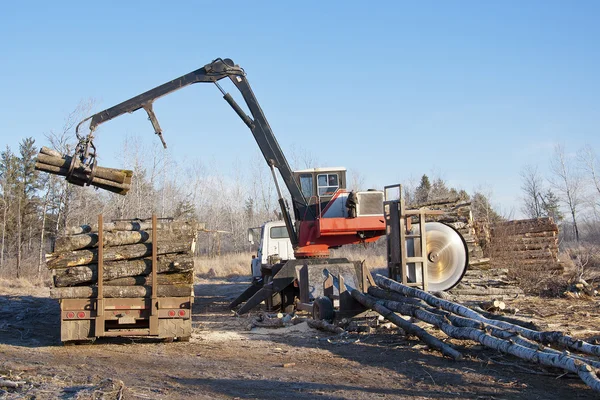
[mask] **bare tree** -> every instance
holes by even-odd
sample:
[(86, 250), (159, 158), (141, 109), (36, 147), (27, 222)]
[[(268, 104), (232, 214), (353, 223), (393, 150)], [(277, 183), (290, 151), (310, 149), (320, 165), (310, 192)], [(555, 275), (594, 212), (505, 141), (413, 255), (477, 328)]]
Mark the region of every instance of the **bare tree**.
[(555, 146), (554, 155), (551, 161), (551, 169), (553, 176), (549, 179), (550, 183), (558, 193), (561, 200), (568, 208), (572, 221), (576, 241), (579, 242), (580, 238), (578, 225), (577, 223), (578, 213), (582, 204), (584, 187), (582, 177), (574, 167), (571, 161), (565, 153), (564, 146), (559, 144)]
[(543, 216), (543, 179), (539, 173), (537, 166), (527, 165), (521, 169), (520, 175), (522, 180), (521, 188), (523, 192), (523, 204), (521, 210), (528, 218), (538, 218)]
[(590, 145), (586, 145), (579, 154), (579, 161), (583, 169), (588, 176), (588, 178), (592, 183), (597, 192), (596, 196), (593, 196), (594, 200), (593, 203), (598, 205), (600, 198), (600, 163), (594, 151)]

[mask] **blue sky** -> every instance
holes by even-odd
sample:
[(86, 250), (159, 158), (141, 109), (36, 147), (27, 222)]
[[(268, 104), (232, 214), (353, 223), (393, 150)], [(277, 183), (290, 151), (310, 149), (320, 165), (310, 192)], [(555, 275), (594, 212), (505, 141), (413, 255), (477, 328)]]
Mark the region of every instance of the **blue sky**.
[[(520, 171), (524, 164), (535, 164), (546, 172), (554, 143), (563, 143), (572, 153), (586, 143), (600, 154), (600, 43), (600, 2), (530, 1), (383, 2), (333, 1), (228, 3), (139, 1), (123, 2), (22, 2), (3, 2), (0, 6), (0, 145), (16, 149), (21, 138), (33, 136), (39, 144), (45, 144), (44, 133), (60, 129), (66, 116), (81, 100), (94, 99), (96, 112), (201, 66), (218, 57), (230, 57), (246, 70), (248, 78), (285, 153), (299, 148), (311, 153), (321, 166), (345, 166), (360, 173), (366, 185), (379, 187), (420, 177), (423, 173), (438, 174), (452, 184), (471, 192), (480, 186), (493, 191), (494, 201), (504, 212), (519, 211)], [(156, 101), (155, 109), (174, 158), (186, 162), (197, 159), (231, 173), (234, 164), (259, 153), (247, 129), (211, 85), (197, 85)], [(97, 142), (103, 165), (115, 166), (120, 144), (126, 135), (140, 135), (148, 145), (158, 142), (144, 114), (139, 112), (102, 125)]]

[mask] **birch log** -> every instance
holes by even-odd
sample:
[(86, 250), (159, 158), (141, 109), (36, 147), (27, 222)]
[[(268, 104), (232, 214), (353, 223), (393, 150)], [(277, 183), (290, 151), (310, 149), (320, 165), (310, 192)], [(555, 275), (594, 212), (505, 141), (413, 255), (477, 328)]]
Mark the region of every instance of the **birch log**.
[(365, 306), (377, 312), (394, 324), (402, 329), (409, 334), (416, 336), (432, 348), (440, 351), (445, 355), (457, 360), (462, 359), (462, 354), (425, 331), (425, 330), (403, 319), (390, 310), (379, 304), (374, 300), (366, 296), (356, 289), (352, 289), (351, 292), (352, 297)]
[(441, 308), (452, 313), (486, 323), (508, 331), (517, 332), (528, 339), (544, 343), (555, 343), (579, 351), (589, 354), (600, 355), (600, 346), (576, 339), (557, 331), (543, 332), (531, 330), (518, 325), (513, 324), (503, 321), (487, 319), (478, 313), (464, 306), (445, 300), (440, 299), (418, 289), (406, 286), (378, 274), (373, 277), (377, 285), (384, 288), (396, 291), (407, 296), (415, 297), (423, 300), (431, 306)]
[(495, 327), (490, 327), (480, 321), (448, 314), (444, 315), (439, 315), (412, 305), (386, 300), (376, 300), (376, 303), (391, 310), (395, 309), (402, 314), (412, 316), (418, 319), (436, 326), (450, 337), (463, 340), (474, 340), (489, 348), (509, 354), (531, 362), (563, 369), (567, 371), (577, 373), (582, 380), (595, 391), (600, 391), (600, 382), (592, 365), (597, 366), (596, 362), (577, 356), (573, 356), (569, 353), (545, 348), (520, 337), (518, 333), (508, 332)]

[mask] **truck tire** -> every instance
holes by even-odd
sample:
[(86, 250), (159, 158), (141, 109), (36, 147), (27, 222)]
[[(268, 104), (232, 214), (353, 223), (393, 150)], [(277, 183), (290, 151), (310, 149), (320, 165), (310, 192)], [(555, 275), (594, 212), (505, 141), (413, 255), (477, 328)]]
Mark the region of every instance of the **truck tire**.
[(313, 303), (312, 315), (313, 319), (318, 320), (332, 321), (334, 318), (334, 310), (332, 301), (327, 297), (321, 296), (316, 299)]

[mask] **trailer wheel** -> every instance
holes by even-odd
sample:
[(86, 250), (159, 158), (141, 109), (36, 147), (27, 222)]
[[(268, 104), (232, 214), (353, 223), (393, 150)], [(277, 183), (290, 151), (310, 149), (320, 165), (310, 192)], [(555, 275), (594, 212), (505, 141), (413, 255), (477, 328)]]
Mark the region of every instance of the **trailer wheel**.
[(332, 301), (328, 297), (320, 296), (313, 302), (312, 318), (316, 320), (325, 320), (329, 321), (333, 320), (334, 316), (334, 310)]

